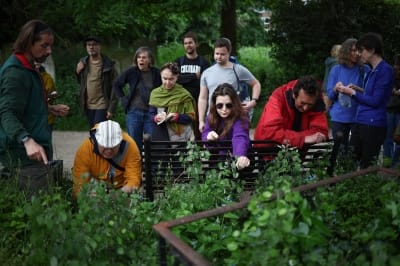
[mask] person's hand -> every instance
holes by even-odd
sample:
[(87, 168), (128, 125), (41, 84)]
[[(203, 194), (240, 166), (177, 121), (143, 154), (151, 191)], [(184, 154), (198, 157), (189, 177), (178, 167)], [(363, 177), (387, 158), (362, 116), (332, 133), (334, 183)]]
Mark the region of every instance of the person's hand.
[(343, 85), (343, 83), (341, 82), (337, 82), (334, 88), (334, 90), (337, 94), (338, 90), (338, 88), (342, 87)]
[(62, 117), (67, 115), (70, 109), (69, 106), (62, 104), (58, 104), (54, 105), (49, 105), (48, 107), (50, 112), (55, 115), (57, 116), (61, 116)]
[(158, 124), (159, 123), (165, 120), (166, 118), (166, 114), (165, 112), (161, 112), (159, 113), (155, 116), (155, 120)]
[(130, 194), (134, 191), (134, 188), (130, 186), (126, 185), (122, 187), (121, 190), (121, 191), (125, 193)]
[(305, 143), (308, 144), (312, 144), (324, 142), (326, 139), (325, 135), (323, 133), (319, 132), (318, 132), (312, 135), (308, 136), (305, 137)]
[(355, 93), (355, 90), (350, 86), (338, 86), (336, 89), (337, 91), (346, 95), (351, 96)]
[(207, 140), (210, 141), (218, 140), (219, 136), (215, 131), (212, 131), (208, 133), (207, 136)]
[(353, 84), (349, 84), (348, 86), (349, 88), (359, 92), (362, 93), (364, 92), (364, 89), (358, 86)]
[(77, 65), (76, 69), (76, 73), (79, 75), (81, 71), (85, 68), (85, 63), (83, 61), (79, 61), (79, 63)]
[(178, 113), (169, 113), (167, 114), (165, 119), (168, 121), (169, 120), (176, 121), (177, 117), (178, 117)]
[(237, 166), (238, 170), (240, 170), (244, 168), (249, 166), (250, 164), (250, 160), (245, 156), (241, 156), (239, 157), (238, 158), (236, 164), (236, 168)]
[(42, 162), (47, 165), (48, 163), (48, 159), (45, 151), (43, 147), (36, 142), (33, 138), (29, 138), (24, 144), (27, 156), (32, 160)]
[(243, 101), (242, 106), (245, 111), (248, 112), (253, 108), (256, 106), (256, 102), (254, 100), (250, 100), (252, 101), (244, 102)]
[(203, 132), (205, 125), (204, 121), (199, 121), (199, 131), (202, 132)]

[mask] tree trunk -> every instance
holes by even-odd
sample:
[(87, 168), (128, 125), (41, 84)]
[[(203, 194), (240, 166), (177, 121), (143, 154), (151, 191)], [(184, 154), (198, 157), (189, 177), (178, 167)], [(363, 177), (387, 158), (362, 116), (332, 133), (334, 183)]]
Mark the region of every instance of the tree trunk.
[(236, 0), (224, 0), (223, 3), (221, 10), (221, 26), (220, 31), (221, 37), (225, 37), (231, 40), (232, 48), (231, 55), (237, 56), (237, 47), (236, 42), (237, 44), (236, 33)]

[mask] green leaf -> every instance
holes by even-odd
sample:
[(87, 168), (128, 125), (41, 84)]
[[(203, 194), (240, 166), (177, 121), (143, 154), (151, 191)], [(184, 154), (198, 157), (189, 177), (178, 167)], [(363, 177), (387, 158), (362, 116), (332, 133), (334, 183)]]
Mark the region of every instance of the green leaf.
[(227, 246), (228, 250), (232, 251), (236, 251), (238, 248), (238, 244), (235, 242), (229, 242)]
[(292, 232), (296, 234), (299, 234), (304, 236), (308, 235), (310, 230), (309, 226), (305, 223), (303, 222), (299, 222), (298, 227), (294, 229), (293, 230)]

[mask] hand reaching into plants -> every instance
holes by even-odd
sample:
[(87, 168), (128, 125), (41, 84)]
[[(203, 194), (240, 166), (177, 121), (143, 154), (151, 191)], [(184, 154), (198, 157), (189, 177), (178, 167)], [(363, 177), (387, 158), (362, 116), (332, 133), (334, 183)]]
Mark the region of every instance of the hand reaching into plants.
[(212, 132), (209, 132), (207, 136), (207, 140), (210, 141), (218, 140), (219, 136), (215, 131), (210, 131)]
[(136, 189), (130, 186), (126, 185), (122, 187), (121, 190), (121, 191), (125, 193), (130, 194)]
[(250, 164), (250, 160), (245, 156), (241, 156), (239, 157), (238, 158), (236, 164), (236, 168), (237, 166), (238, 170), (240, 170), (244, 168), (249, 166)]

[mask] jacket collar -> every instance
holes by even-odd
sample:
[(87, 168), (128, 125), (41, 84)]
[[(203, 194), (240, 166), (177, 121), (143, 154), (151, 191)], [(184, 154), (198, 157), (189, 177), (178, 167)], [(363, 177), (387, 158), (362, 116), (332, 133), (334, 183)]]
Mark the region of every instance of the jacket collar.
[(20, 61), (23, 67), (28, 69), (30, 70), (34, 70), (34, 69), (30, 63), (29, 62), (27, 58), (21, 53), (14, 53), (14, 54), (18, 61)]

